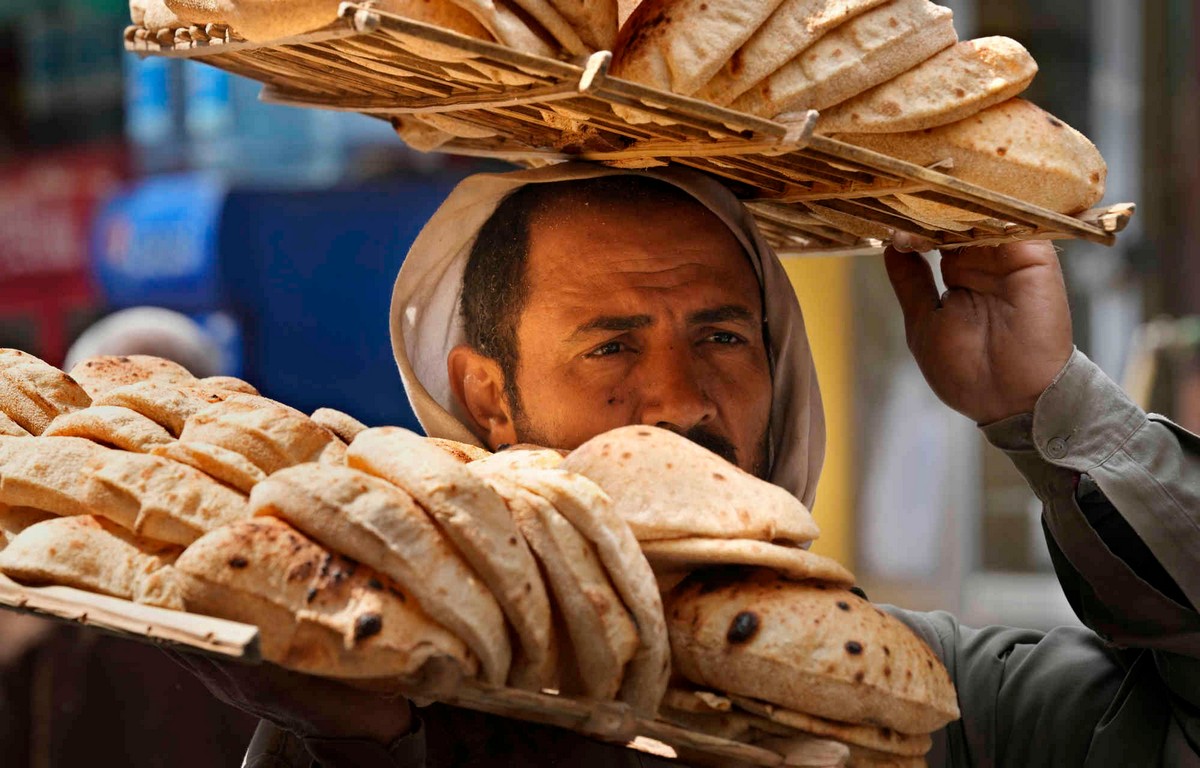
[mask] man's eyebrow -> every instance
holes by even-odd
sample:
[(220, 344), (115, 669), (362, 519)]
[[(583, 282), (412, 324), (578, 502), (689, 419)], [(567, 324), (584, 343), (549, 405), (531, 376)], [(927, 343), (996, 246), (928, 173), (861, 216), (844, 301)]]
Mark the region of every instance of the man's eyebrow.
[(654, 320), (648, 315), (632, 315), (628, 316), (603, 316), (595, 318), (577, 327), (571, 336), (575, 337), (596, 331), (612, 332), (625, 332), (650, 326)]
[(748, 323), (754, 323), (756, 319), (754, 313), (744, 306), (731, 304), (699, 310), (688, 315), (687, 321), (689, 325), (698, 325), (713, 324), (734, 321)]

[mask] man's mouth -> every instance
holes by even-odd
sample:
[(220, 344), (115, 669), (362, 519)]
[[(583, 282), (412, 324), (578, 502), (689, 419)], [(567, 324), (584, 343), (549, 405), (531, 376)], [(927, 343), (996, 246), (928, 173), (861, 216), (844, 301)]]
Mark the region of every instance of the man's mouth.
[(683, 433), (683, 436), (695, 443), (715, 453), (731, 463), (737, 465), (737, 449), (728, 438), (702, 425), (697, 425)]

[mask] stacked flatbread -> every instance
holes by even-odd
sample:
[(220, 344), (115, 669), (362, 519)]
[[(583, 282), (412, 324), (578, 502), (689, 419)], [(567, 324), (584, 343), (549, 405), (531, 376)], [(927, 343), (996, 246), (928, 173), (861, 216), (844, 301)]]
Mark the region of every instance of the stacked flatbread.
[(629, 523), (663, 588), (676, 682), (665, 698), (659, 716), (680, 725), (724, 737), (757, 743), (787, 754), (794, 765), (921, 765), (932, 743), (929, 734), (958, 717), (955, 693), (946, 670), (930, 649), (902, 624), (849, 589), (854, 577), (838, 563), (803, 549), (819, 533), (808, 512), (793, 496), (736, 468), (714, 454), (667, 430), (635, 425), (607, 432), (578, 447), (562, 465), (593, 480), (612, 497), (612, 509)]
[[(701, 0), (646, 0), (620, 29), (611, 74), (770, 119), (808, 110), (820, 110), (817, 132), (923, 166), (935, 165), (957, 178), (1064, 213), (1077, 214), (1102, 198), (1107, 168), (1096, 149), (1085, 137), (1033, 105), (1015, 98), (1029, 85), (1037, 71), (1036, 62), (1020, 44), (1003, 36), (958, 42), (950, 10), (927, 0), (749, 0), (714, 4)], [(981, 218), (955, 208), (911, 198), (883, 200), (907, 216), (938, 226)], [(637, 123), (659, 118), (624, 107), (621, 115)]]
[(311, 417), (260, 395), (238, 379), (197, 380), (177, 365), (152, 357), (92, 358), (65, 374), (28, 355), (0, 349), (0, 411), (13, 425), (0, 441), (0, 569), (21, 583), (62, 585), (257, 625), (263, 657), (281, 666), (378, 688), (451, 691), (463, 681), (628, 703), (637, 714), (770, 746), (797, 764), (916, 760), (929, 746), (928, 732), (956, 715), (952, 688), (941, 665), (914, 635), (847, 589), (854, 579), (843, 567), (804, 548), (819, 533), (808, 512), (796, 499), (671, 432), (635, 425), (598, 436), (569, 454), (525, 445), (495, 454), (453, 441), (428, 439), (396, 427), (370, 428), (343, 412), (320, 408)]

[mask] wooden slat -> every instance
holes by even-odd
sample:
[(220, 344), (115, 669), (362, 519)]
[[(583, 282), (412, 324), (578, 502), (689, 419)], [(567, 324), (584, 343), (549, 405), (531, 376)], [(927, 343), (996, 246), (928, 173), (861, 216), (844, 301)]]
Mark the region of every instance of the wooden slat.
[(0, 574), (0, 606), (65, 620), (141, 639), (168, 643), (208, 653), (250, 661), (259, 661), (258, 629), (253, 626), (215, 618), (138, 604), (125, 600), (62, 586), (25, 587)]

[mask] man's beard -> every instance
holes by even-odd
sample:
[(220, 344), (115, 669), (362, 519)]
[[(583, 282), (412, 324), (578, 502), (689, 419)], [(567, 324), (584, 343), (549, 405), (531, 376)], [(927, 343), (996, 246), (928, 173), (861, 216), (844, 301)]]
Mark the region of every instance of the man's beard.
[[(703, 425), (696, 425), (685, 431), (675, 429), (671, 430), (719, 456), (739, 467), (737, 447), (724, 435)], [(555, 448), (562, 448), (533, 426), (518, 394), (510, 398), (515, 433), (519, 443)], [(757, 444), (757, 450), (749, 471), (755, 476), (765, 480), (769, 471), (769, 454), (768, 431), (764, 430)]]

